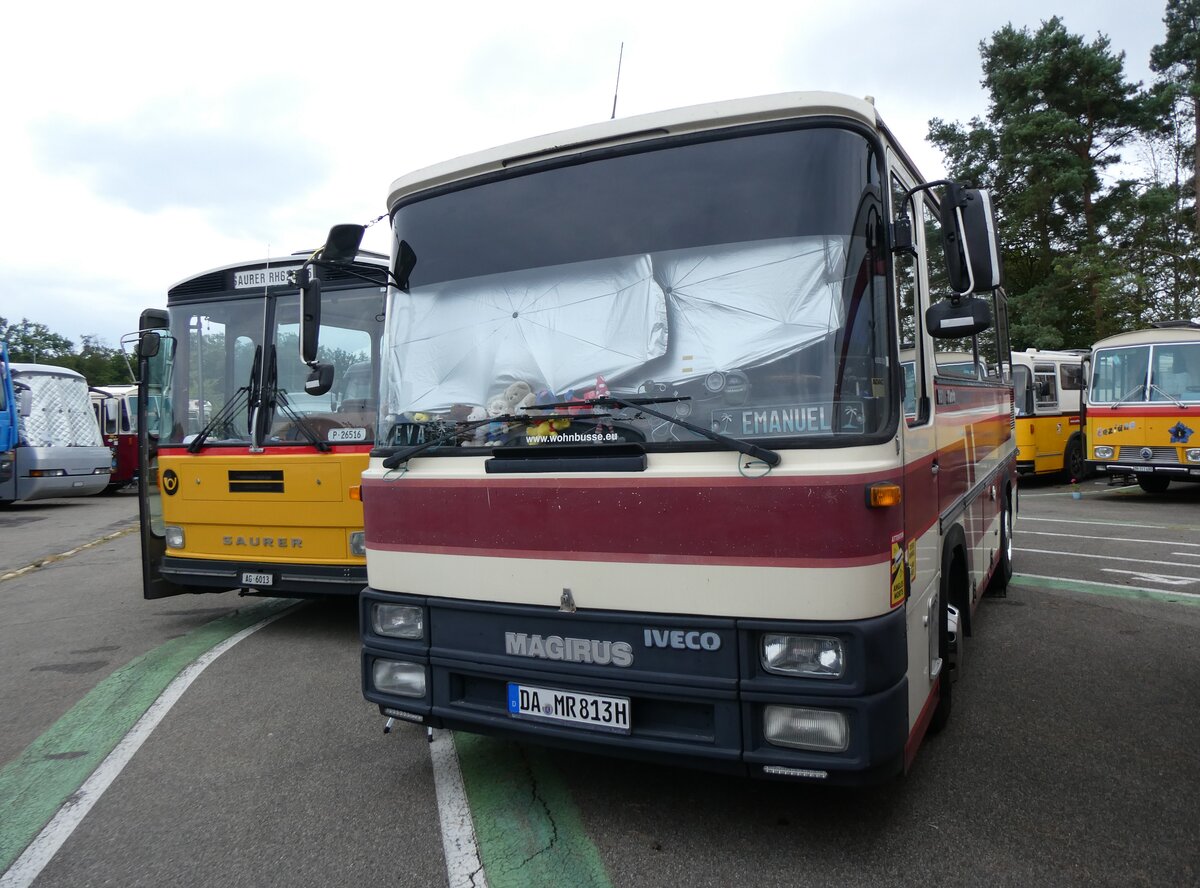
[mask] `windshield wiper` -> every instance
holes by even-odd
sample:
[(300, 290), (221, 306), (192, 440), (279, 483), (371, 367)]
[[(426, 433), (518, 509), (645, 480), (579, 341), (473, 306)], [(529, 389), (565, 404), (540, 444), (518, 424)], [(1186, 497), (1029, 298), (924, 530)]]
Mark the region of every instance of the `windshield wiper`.
[(1144, 384), (1138, 384), (1127, 392), (1119, 399), (1111, 405), (1111, 409), (1115, 409), (1136, 393), (1141, 392), (1144, 388)]
[(1156, 391), (1159, 393), (1166, 399), (1172, 402), (1176, 406), (1182, 409), (1187, 409), (1189, 405), (1185, 404), (1156, 385), (1151, 384), (1151, 393)]
[(313, 446), (320, 452), (328, 452), (330, 448), (329, 444), (318, 436), (307, 419), (293, 410), (287, 398), (286, 390), (275, 388), (273, 402)]
[(382, 464), (384, 468), (393, 469), (418, 454), (453, 440), (463, 433), (491, 423), (519, 422), (527, 424), (543, 417), (528, 415), (513, 415), (506, 414), (479, 420), (456, 423), (453, 428), (420, 443), (406, 447), (384, 458)]
[[(187, 446), (188, 453), (199, 453), (207, 438), (218, 428), (228, 426), (236, 412), (249, 406), (249, 386), (237, 389), (233, 398), (222, 407), (209, 421)], [(199, 400), (202, 410), (203, 398)]]
[[(691, 397), (682, 396), (655, 398), (639, 398), (625, 399), (610, 396), (543, 405), (540, 408), (601, 407), (605, 408), (622, 407), (639, 411), (674, 424), (721, 444), (731, 449), (757, 459), (772, 467), (777, 466), (782, 459), (777, 452), (702, 427), (647, 407), (648, 404), (669, 403), (691, 400)], [(539, 409), (527, 407), (522, 409)]]

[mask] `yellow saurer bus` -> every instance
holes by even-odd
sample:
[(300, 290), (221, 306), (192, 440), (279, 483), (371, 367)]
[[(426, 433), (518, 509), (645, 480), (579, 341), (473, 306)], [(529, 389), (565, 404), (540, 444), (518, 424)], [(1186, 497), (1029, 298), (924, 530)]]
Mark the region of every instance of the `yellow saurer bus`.
[[(168, 290), (166, 311), (149, 309), (142, 314), (139, 339), (139, 464), (144, 594), (149, 599), (187, 592), (218, 592), (236, 588), (246, 592), (297, 597), (334, 594), (356, 595), (366, 582), (362, 505), (357, 487), (374, 439), (384, 295), (385, 258), (360, 251), (336, 267), (324, 266), (317, 253), (225, 266), (188, 278)], [(322, 351), (303, 359), (301, 293), (295, 277), (315, 267), (321, 282), (303, 320), (320, 332)]]
[(1081, 417), (1082, 368), (1086, 350), (1051, 351), (1032, 349), (1013, 353), (1014, 395), (1017, 415), (1016, 432), (1018, 472), (1024, 475), (1048, 475), (1061, 473), (1069, 479), (1078, 480), (1086, 476), (1083, 423)]
[(1134, 475), (1144, 492), (1163, 493), (1172, 481), (1200, 481), (1200, 324), (1195, 321), (1164, 322), (1154, 328), (1121, 334), (1097, 342), (1092, 348), (1087, 396), (1087, 452), (1089, 464), (1102, 473)]

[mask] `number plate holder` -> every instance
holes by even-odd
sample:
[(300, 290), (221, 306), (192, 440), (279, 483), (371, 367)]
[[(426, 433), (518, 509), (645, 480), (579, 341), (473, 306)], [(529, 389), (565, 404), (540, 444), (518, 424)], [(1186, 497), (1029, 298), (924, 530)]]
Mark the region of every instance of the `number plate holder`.
[(507, 687), (507, 704), (510, 715), (515, 718), (564, 724), (589, 730), (626, 734), (630, 733), (630, 698), (600, 695), (508, 682)]

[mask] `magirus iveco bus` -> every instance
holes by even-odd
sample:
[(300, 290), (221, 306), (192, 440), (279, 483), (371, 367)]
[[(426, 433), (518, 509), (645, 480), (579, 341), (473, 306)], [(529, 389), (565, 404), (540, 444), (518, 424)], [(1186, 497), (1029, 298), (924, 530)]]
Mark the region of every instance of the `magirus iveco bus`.
[(378, 374), (366, 373), (367, 385), (355, 384), (355, 398), (344, 398), (347, 377), (363, 378), (362, 366), (377, 367), (381, 351), (385, 257), (363, 252), (336, 267), (318, 270), (324, 279), (315, 302), (307, 307), (309, 329), (320, 327), (322, 354), (301, 357), (301, 291), (295, 275), (308, 273), (315, 261), (304, 254), (225, 266), (183, 280), (168, 290), (166, 311), (148, 309), (142, 316), (139, 356), (138, 428), (140, 437), (144, 594), (149, 599), (182, 592), (217, 592), (232, 589), (282, 596), (357, 595), (366, 581), (359, 480), (375, 438)]
[(1017, 469), (1020, 474), (1040, 475), (1060, 474), (1071, 480), (1080, 480), (1088, 474), (1085, 462), (1085, 446), (1081, 407), (1085, 350), (1059, 351), (1028, 349), (1013, 353), (1013, 377), (1016, 414)]
[(1100, 472), (1134, 475), (1144, 492), (1163, 493), (1172, 481), (1200, 481), (1200, 362), (1200, 321), (1178, 321), (1102, 339), (1092, 346), (1087, 394), (1087, 454), (1089, 466)]
[[(388, 202), (394, 241), (381, 376), (380, 430), (363, 483), (369, 588), (361, 595), (364, 693), (389, 718), (611, 754), (782, 779), (862, 782), (901, 773), (926, 733), (949, 714), (950, 686), (976, 604), (990, 580), (1007, 581), (1015, 474), (1006, 318), (989, 196), (951, 183), (925, 184), (868, 101), (827, 93), (797, 93), (685, 108), (558, 133), (446, 162), (395, 181)], [(935, 341), (987, 369), (971, 376), (942, 374), (935, 360)], [(913, 411), (905, 415), (901, 345), (913, 351)]]

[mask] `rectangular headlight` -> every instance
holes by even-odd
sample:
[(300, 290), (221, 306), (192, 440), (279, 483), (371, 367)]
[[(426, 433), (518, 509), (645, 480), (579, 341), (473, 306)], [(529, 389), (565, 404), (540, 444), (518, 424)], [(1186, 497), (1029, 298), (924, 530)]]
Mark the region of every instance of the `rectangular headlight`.
[(771, 673), (810, 677), (831, 678), (841, 677), (845, 670), (844, 649), (840, 639), (830, 637), (810, 636), (764, 633), (762, 640), (761, 661), (764, 668)]
[(38, 478), (43, 477), (59, 477), (66, 476), (67, 473), (65, 469), (33, 469), (29, 472), (30, 477)]
[(178, 549), (184, 548), (185, 542), (185, 535), (182, 527), (169, 525), (165, 527), (165, 543), (167, 548)]
[(1200, 463), (1200, 449), (1188, 449), (1186, 452), (1186, 461)]
[(382, 659), (376, 659), (373, 664), (372, 673), (374, 687), (380, 691), (410, 697), (424, 697), (426, 689), (425, 667), (419, 664)]
[(1098, 459), (1109, 459), (1113, 458), (1114, 450), (1112, 446), (1101, 445), (1094, 448), (1094, 457)]
[(349, 537), (349, 546), (351, 554), (357, 556), (365, 556), (366, 552), (365, 541), (365, 531), (352, 531)]
[(418, 606), (372, 603), (372, 627), (377, 634), (388, 637), (407, 639), (421, 639), (423, 635), (423, 609)]
[(765, 740), (774, 745), (792, 748), (825, 752), (844, 752), (849, 746), (849, 723), (845, 714), (838, 711), (776, 705), (769, 705), (764, 708), (763, 729)]

